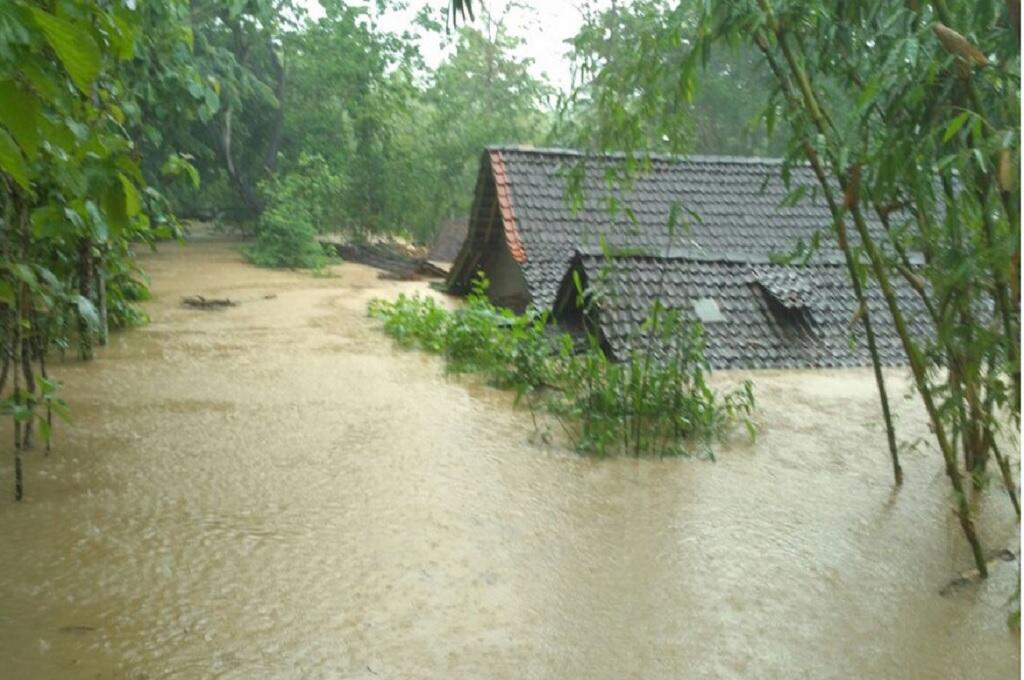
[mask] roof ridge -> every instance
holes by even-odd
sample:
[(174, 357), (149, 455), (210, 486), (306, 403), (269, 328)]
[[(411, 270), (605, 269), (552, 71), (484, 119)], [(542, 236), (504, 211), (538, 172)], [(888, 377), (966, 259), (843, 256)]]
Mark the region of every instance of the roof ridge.
[[(782, 165), (786, 159), (775, 157), (747, 156), (707, 154), (679, 154), (647, 153), (640, 151), (633, 156), (638, 159), (649, 158), (656, 161), (677, 162), (688, 162), (725, 163), (755, 165)], [(573, 149), (554, 147), (535, 147), (527, 145), (489, 145), (484, 148), (488, 151), (496, 151), (529, 154), (541, 156), (562, 156), (580, 158), (599, 158), (620, 160), (627, 158), (627, 153), (622, 151), (591, 152)], [(797, 163), (797, 165), (806, 165), (806, 163)]]
[[(676, 260), (691, 261), (740, 263), (755, 265), (769, 264), (776, 265), (780, 264), (770, 253), (700, 248), (675, 247), (662, 249), (652, 249), (640, 247), (632, 248), (611, 248), (606, 252), (600, 248), (585, 246), (579, 246), (574, 249), (574, 256), (598, 259), (645, 260), (668, 261)], [(834, 254), (817, 252), (803, 266), (844, 264), (842, 257)], [(800, 262), (795, 264), (786, 266), (801, 266)]]

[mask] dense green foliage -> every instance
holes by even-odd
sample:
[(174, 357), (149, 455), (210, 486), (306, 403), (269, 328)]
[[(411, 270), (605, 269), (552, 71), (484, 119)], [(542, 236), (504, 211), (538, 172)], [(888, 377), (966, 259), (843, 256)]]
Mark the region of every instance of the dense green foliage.
[[(436, 71), (426, 69), (415, 44), (423, 32), (441, 37), (443, 28), (426, 13), (402, 35), (380, 30), (376, 13), (358, 4), (330, 0), (322, 3), (325, 15), (315, 20), (303, 18), (293, 7), (294, 22), (277, 21), (255, 32), (248, 21), (235, 28), (237, 42), (225, 46), (225, 58), (236, 65), (229, 73), (238, 94), (203, 125), (201, 119), (182, 140), (204, 180), (201, 188), (175, 193), (176, 204), (189, 214), (202, 205), (205, 213), (247, 223), (259, 235), (268, 230), (278, 252), (270, 257), (253, 257), (256, 262), (306, 259), (310, 251), (309, 228), (300, 209), (293, 226), (293, 238), (285, 239), (287, 210), (269, 219), (262, 213), (285, 196), (281, 188), (309, 181), (311, 172), (331, 179), (303, 197), (314, 202), (312, 220), (316, 233), (339, 232), (358, 238), (384, 233), (429, 243), (441, 219), (467, 215), (480, 151), (485, 144), (536, 142), (543, 136), (547, 121), (542, 108), (549, 88), (528, 72), (529, 63), (512, 55), (520, 40), (509, 36), (500, 23), (489, 22), (482, 28), (461, 28), (452, 36), (451, 55)], [(283, 258), (280, 249), (287, 241), (295, 251)], [(210, 82), (222, 82), (222, 74), (209, 74)], [(254, 66), (259, 53), (266, 67)], [(193, 24), (193, 30), (202, 33), (207, 28)]]
[[(232, 40), (226, 40), (224, 27), (209, 28), (193, 14), (189, 20), (198, 43), (193, 90), (201, 94), (200, 115), (174, 135), (203, 178), (201, 188), (174, 190), (175, 204), (189, 214), (200, 211), (247, 223), (257, 234), (269, 224), (259, 216), (276, 199), (267, 193), (284, 184), (308, 179), (308, 158), (319, 157), (335, 182), (318, 203), (328, 210), (313, 217), (316, 232), (340, 232), (359, 238), (374, 234), (393, 234), (429, 243), (442, 219), (463, 217), (469, 212), (481, 149), (488, 144), (595, 144), (589, 135), (600, 89), (588, 79), (564, 103), (559, 121), (554, 115), (555, 90), (532, 74), (530, 60), (516, 56), (523, 39), (508, 32), (504, 17), (478, 7), (479, 20), (449, 32), (426, 11), (401, 35), (379, 28), (379, 14), (358, 4), (330, 0), (323, 3), (324, 16), (312, 21), (290, 4), (279, 6), (275, 20), (261, 18), (273, 9), (259, 3), (238, 15), (218, 15), (219, 22), (231, 27)], [(747, 131), (757, 93), (768, 91), (766, 81), (745, 52), (722, 63), (707, 97), (680, 111), (675, 119), (688, 121), (687, 134), (666, 144), (651, 136), (652, 148), (725, 152), (767, 151), (772, 147), (762, 131)], [(646, 15), (639, 9), (620, 13), (621, 40), (609, 44), (592, 28), (575, 41), (582, 73), (594, 74), (597, 63), (621, 63), (631, 54), (628, 44), (648, 30)], [(448, 42), (449, 57), (435, 69), (426, 68), (416, 46), (424, 36)], [(216, 46), (231, 69), (217, 71), (208, 57)], [(307, 226), (296, 221), (296, 246), (309, 240)], [(617, 44), (622, 54), (608, 53), (610, 44)], [(729, 99), (749, 103), (723, 107)], [(220, 107), (208, 111), (209, 104), (219, 98)], [(275, 233), (288, 225), (274, 222)]]
[[(559, 421), (580, 452), (604, 455), (619, 452), (662, 455), (687, 454), (695, 449), (710, 454), (712, 442), (742, 421), (753, 435), (752, 414), (755, 401), (750, 383), (724, 394), (717, 394), (707, 383), (708, 368), (704, 358), (702, 327), (656, 305), (646, 323), (637, 331), (633, 350), (623, 362), (611, 362), (594, 334), (577, 341), (567, 333), (556, 333), (549, 327), (547, 315), (531, 309), (521, 316), (491, 304), (486, 295), (487, 282), (480, 278), (463, 306), (451, 312), (432, 298), (401, 296), (395, 301), (374, 300), (369, 307), (371, 315), (383, 320), (383, 330), (403, 346), (442, 354), (451, 373), (480, 373), (492, 384), (513, 390), (533, 409), (544, 411)], [(665, 349), (660, 352), (649, 351), (653, 345)]]
[(532, 390), (549, 384), (552, 379), (552, 345), (547, 333), (547, 315), (533, 311), (520, 315), (491, 304), (486, 295), (486, 282), (481, 278), (465, 304), (452, 313), (432, 298), (401, 296), (395, 301), (374, 300), (370, 306), (370, 314), (384, 321), (383, 329), (403, 347), (417, 348), (445, 355), (447, 368), (453, 373), (481, 373), (491, 384), (505, 388)]

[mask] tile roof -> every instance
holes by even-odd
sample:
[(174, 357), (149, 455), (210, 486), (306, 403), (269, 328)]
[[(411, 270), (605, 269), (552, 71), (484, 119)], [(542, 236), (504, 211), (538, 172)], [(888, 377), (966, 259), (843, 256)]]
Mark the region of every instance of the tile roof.
[[(782, 160), (708, 156), (674, 157), (654, 155), (626, 186), (613, 182), (628, 162), (622, 154), (587, 155), (569, 150), (492, 146), (482, 155), (469, 232), (448, 279), (450, 290), (463, 293), (487, 254), (506, 247), (522, 270), (531, 303), (539, 309), (563, 310), (571, 295), (571, 267), (580, 271), (588, 281), (597, 282), (599, 272), (607, 269), (612, 295), (603, 300), (597, 321), (611, 352), (621, 357), (659, 290), (667, 304), (693, 314), (695, 304), (714, 319), (714, 300), (725, 319), (705, 324), (708, 362), (717, 367), (826, 367), (870, 364), (861, 323), (851, 323), (857, 311), (842, 254), (831, 235), (832, 218), (809, 166), (790, 167), (787, 189)], [(877, 289), (868, 293), (882, 360), (891, 365), (906, 363), (903, 351)], [(929, 326), (915, 293), (901, 281), (894, 281), (901, 299), (909, 310), (911, 331), (924, 338)], [(777, 266), (772, 255), (791, 253), (798, 243), (810, 244), (817, 236), (819, 249), (805, 266)], [(581, 204), (573, 211), (567, 201), (570, 174), (580, 178), (583, 191)], [(784, 199), (797, 187), (806, 187), (803, 199), (793, 204)], [(678, 219), (674, 234), (668, 227), (673, 215)], [(617, 257), (606, 261), (603, 252), (613, 252)]]
[(807, 309), (817, 300), (816, 289), (811, 276), (797, 267), (766, 267), (758, 271), (754, 280), (765, 292), (776, 300), (786, 309), (794, 310)]
[[(588, 289), (599, 292), (595, 319), (601, 334), (614, 357), (621, 359), (627, 352), (639, 326), (648, 316), (655, 299), (693, 319), (695, 301), (708, 297), (716, 302), (725, 320), (705, 324), (706, 356), (711, 366), (718, 368), (846, 367), (871, 364), (862, 327), (856, 316), (857, 306), (845, 266), (837, 263), (791, 266), (746, 262), (739, 259), (696, 259), (681, 254), (674, 257), (631, 256), (607, 258), (600, 255), (576, 254), (570, 269), (580, 271)], [(880, 357), (886, 365), (906, 364), (903, 348), (892, 326), (881, 294), (875, 287), (868, 290), (868, 306), (872, 313)], [(908, 326), (917, 338), (926, 338), (930, 330), (926, 314), (915, 292), (903, 283), (894, 281), (898, 298), (908, 314)], [(565, 275), (558, 304), (576, 299), (570, 274)]]
[[(790, 189), (783, 184), (783, 162), (773, 159), (703, 156), (677, 157), (653, 155), (649, 169), (638, 171), (630, 187), (615, 187), (608, 183), (624, 169), (625, 157), (620, 154), (587, 155), (569, 150), (514, 147), (491, 147), (482, 156), (481, 181), (495, 184), (506, 245), (523, 270), (533, 303), (540, 308), (549, 308), (575, 248), (597, 246), (603, 241), (612, 246), (642, 249), (654, 253), (676, 246), (714, 254), (726, 252), (763, 256), (791, 252), (798, 242), (809, 243), (819, 230), (826, 230), (821, 239), (823, 256), (836, 252), (828, 230), (832, 220), (810, 168), (801, 166), (790, 168)], [(575, 212), (567, 205), (568, 173), (582, 168), (583, 205)], [(467, 284), (474, 272), (468, 267), (455, 266), (450, 281), (456, 289)], [(796, 186), (806, 186), (805, 199), (794, 205), (779, 205)], [(671, 214), (677, 214), (676, 234), (668, 233)], [(468, 239), (463, 249), (479, 247), (480, 240)], [(613, 217), (608, 204), (618, 202), (620, 208)]]
[(522, 265), (526, 261), (526, 255), (517, 230), (515, 210), (511, 201), (508, 175), (506, 170), (502, 152), (490, 149), (487, 153), (490, 158), (495, 185), (498, 203), (501, 215), (504, 232), (505, 242), (514, 260)]

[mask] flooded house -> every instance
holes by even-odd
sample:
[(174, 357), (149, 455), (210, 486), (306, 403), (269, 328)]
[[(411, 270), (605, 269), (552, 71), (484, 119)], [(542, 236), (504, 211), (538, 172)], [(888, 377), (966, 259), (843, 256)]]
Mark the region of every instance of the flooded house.
[[(567, 329), (591, 329), (611, 356), (621, 359), (656, 299), (704, 325), (707, 360), (717, 368), (832, 367), (866, 365), (871, 363), (845, 261), (831, 234), (832, 217), (809, 167), (784, 168), (781, 160), (710, 156), (653, 156), (649, 164), (635, 168), (630, 182), (620, 181), (629, 159), (619, 154), (587, 155), (571, 150), (492, 146), (482, 154), (467, 236), (448, 276), (451, 292), (468, 293), (475, 275), (482, 271), (490, 281), (489, 295), (494, 302), (520, 312), (530, 305), (549, 311)], [(891, 365), (906, 363), (902, 346), (877, 287), (867, 289), (881, 362)], [(893, 281), (913, 334), (923, 338), (928, 332), (926, 313), (914, 290), (900, 281)]]

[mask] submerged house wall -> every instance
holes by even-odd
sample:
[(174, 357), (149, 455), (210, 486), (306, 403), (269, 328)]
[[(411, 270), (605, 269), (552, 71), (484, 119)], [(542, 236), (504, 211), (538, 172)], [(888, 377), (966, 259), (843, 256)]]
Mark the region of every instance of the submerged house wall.
[(522, 268), (525, 256), (517, 234), (503, 159), (498, 151), (487, 150), (482, 157), (466, 237), (450, 271), (447, 283), (450, 291), (457, 294), (468, 293), (478, 272), (483, 272), (490, 281), (489, 298), (496, 303), (521, 313), (531, 300), (530, 290)]
[(506, 307), (518, 313), (523, 312), (529, 303), (530, 299), (526, 281), (521, 268), (503, 244), (500, 244), (484, 262), (482, 269), (491, 283), (487, 293), (490, 299), (494, 304)]

